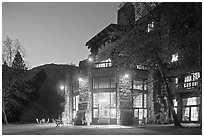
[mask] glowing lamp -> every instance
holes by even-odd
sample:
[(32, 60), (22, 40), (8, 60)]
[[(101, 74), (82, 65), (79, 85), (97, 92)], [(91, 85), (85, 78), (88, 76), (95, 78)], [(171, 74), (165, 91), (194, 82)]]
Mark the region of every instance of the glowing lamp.
[(78, 77), (78, 81), (82, 82), (80, 81), (84, 80), (80, 77), (79, 79)]
[(125, 78), (129, 78), (129, 74), (125, 74), (124, 76)]
[(60, 87), (62, 91), (63, 90), (64, 90), (65, 87), (61, 85)]
[(87, 59), (91, 62), (94, 60), (92, 59), (94, 58), (90, 57)]

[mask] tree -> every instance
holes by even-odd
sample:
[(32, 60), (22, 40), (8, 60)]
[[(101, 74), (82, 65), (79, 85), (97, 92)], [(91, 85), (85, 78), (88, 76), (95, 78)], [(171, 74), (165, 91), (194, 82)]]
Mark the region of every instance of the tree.
[(15, 39), (15, 40), (11, 38), (8, 35), (4, 41), (3, 39), (2, 48), (2, 63), (6, 62), (9, 67), (11, 67), (13, 60), (18, 50), (18, 52), (20, 52), (22, 57), (26, 56), (25, 55), (25, 51), (23, 47), (23, 46), (18, 39)]
[[(201, 13), (202, 9), (200, 3), (173, 3), (159, 4), (156, 8), (150, 9), (147, 3), (143, 3), (139, 5), (143, 5), (139, 11), (148, 11), (148, 14), (145, 14), (145, 18), (151, 21), (150, 23), (154, 23), (151, 31), (147, 32), (147, 26), (141, 25), (146, 23), (141, 20), (137, 20), (135, 27), (131, 30), (127, 32), (123, 33), (119, 32), (115, 32), (111, 35), (114, 39), (119, 33), (120, 37), (116, 42), (111, 43), (111, 48), (105, 53), (110, 55), (114, 63), (116, 68), (123, 68), (119, 66), (126, 66), (129, 68), (134, 70), (138, 64), (146, 65), (151, 71), (160, 73), (161, 83), (165, 90), (167, 94), (167, 100), (170, 111), (173, 117), (175, 126), (181, 126), (180, 122), (176, 113), (175, 113), (173, 101), (173, 95), (172, 90), (170, 85), (174, 82), (167, 76), (171, 70), (175, 69), (180, 70), (180, 74), (183, 71), (182, 66), (192, 66), (192, 62), (198, 62), (201, 55), (198, 49), (201, 49), (202, 42), (201, 38), (202, 34), (201, 27), (202, 29)], [(169, 58), (175, 51), (179, 53), (179, 61), (175, 63), (170, 63)], [(201, 63), (196, 64), (194, 63), (193, 67)], [(164, 50), (165, 46), (169, 49)], [(189, 55), (194, 55), (193, 56), (187, 56)], [(189, 58), (191, 61), (189, 62)]]
[(25, 104), (26, 101), (28, 101), (27, 93), (28, 93), (30, 89), (26, 82), (26, 80), (24, 76), (26, 72), (26, 68), (23, 60), (20, 53), (18, 52), (17, 52), (11, 66), (13, 67), (9, 67), (6, 63), (6, 61), (2, 67), (2, 110), (4, 116), (4, 120), (7, 125), (8, 121), (7, 118), (15, 120), (21, 112), (22, 108)]
[(30, 99), (28, 103), (27, 104), (24, 108), (21, 116), (20, 119), (23, 122), (34, 122), (36, 118), (41, 118), (46, 109), (43, 108), (42, 104), (40, 104), (40, 100), (39, 102), (41, 96), (40, 95), (40, 90), (43, 85), (45, 80), (47, 79), (47, 75), (45, 70), (44, 69), (40, 69), (42, 70), (38, 71), (32, 79), (28, 81), (28, 85), (34, 90), (32, 92), (28, 94), (29, 99)]

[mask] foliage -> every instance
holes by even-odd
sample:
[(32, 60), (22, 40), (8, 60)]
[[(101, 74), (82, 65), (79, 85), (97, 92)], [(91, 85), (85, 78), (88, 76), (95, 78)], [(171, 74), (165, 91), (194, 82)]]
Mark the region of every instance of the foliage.
[[(180, 125), (176, 119), (176, 115), (173, 109), (173, 95), (169, 85), (172, 81), (169, 80), (166, 76), (171, 70), (175, 69), (180, 71), (181, 74), (183, 70), (182, 67), (194, 67), (198, 66), (197, 62), (201, 61), (201, 55), (199, 52), (201, 48), (201, 27), (202, 29), (201, 20), (201, 4), (197, 3), (163, 3), (165, 4), (160, 4), (155, 8), (151, 9), (146, 6), (140, 6), (141, 5), (146, 5), (144, 4), (137, 5), (141, 8), (139, 11), (144, 11), (145, 14), (148, 9), (148, 14), (138, 20), (137, 21), (135, 27), (131, 30), (125, 33), (118, 32), (120, 37), (116, 42), (106, 45), (112, 48), (107, 49), (106, 54), (111, 55), (115, 67), (123, 70), (129, 68), (135, 70), (137, 65), (140, 64), (148, 66), (148, 68), (155, 72), (160, 73), (160, 82), (164, 89), (167, 93), (168, 103), (175, 121), (178, 126)], [(175, 63), (171, 63), (171, 55), (174, 53), (179, 53), (179, 60)], [(152, 31), (147, 32), (147, 24), (153, 22), (154, 22), (154, 27)], [(118, 33), (114, 32), (112, 38)]]
[(6, 62), (9, 67), (11, 67), (13, 60), (18, 50), (18, 52), (20, 52), (22, 57), (25, 57), (25, 51), (23, 47), (23, 46), (18, 39), (15, 39), (15, 40), (11, 38), (8, 35), (4, 41), (3, 39), (2, 48), (2, 63)]
[(12, 63), (12, 67), (7, 66), (6, 62), (2, 67), (2, 89), (3, 107), (3, 111), (5, 111), (4, 115), (8, 115), (5, 117), (9, 118), (9, 121), (14, 121), (18, 120), (19, 116), (21, 113), (21, 111), (28, 100), (29, 100), (28, 95), (28, 94), (30, 91), (29, 85), (26, 82), (26, 78), (25, 80), (24, 76), (26, 72), (25, 63), (24, 65), (23, 60), (19, 52), (18, 51)]

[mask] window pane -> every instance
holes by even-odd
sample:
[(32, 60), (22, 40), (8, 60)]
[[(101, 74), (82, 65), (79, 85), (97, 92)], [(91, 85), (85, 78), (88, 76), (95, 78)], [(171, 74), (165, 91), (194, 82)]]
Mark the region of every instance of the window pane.
[(147, 116), (147, 109), (144, 109), (144, 118), (148, 117)]
[(98, 118), (98, 109), (93, 109), (93, 118)]
[(76, 97), (73, 97), (73, 109), (76, 109)]
[(139, 119), (143, 119), (143, 109), (139, 109)]
[(199, 107), (191, 107), (191, 121), (198, 121), (199, 115)]
[(110, 88), (110, 78), (99, 78), (99, 88)]
[(110, 61), (108, 64), (107, 62), (107, 67), (111, 67), (112, 65)]
[(198, 82), (196, 81), (197, 82), (192, 82), (192, 87), (194, 87), (198, 86)]
[(112, 76), (111, 78), (111, 88), (115, 88), (116, 86), (115, 80)]
[(190, 108), (189, 107), (186, 107), (182, 108), (182, 120), (185, 121), (189, 121), (189, 114)]
[(93, 93), (93, 106), (94, 108), (98, 108), (98, 93)]
[(133, 97), (133, 107), (137, 107), (142, 108), (142, 94), (137, 95), (139, 96)]
[(191, 79), (191, 75), (189, 76), (185, 76), (184, 82), (189, 82), (193, 79)]
[(144, 108), (146, 108), (147, 101), (145, 100), (147, 100), (147, 96), (148, 95), (144, 94)]
[(111, 95), (111, 107), (116, 107), (116, 92), (112, 92)]
[(174, 107), (175, 112), (177, 115), (177, 109), (178, 108)]
[(111, 115), (110, 113), (111, 117), (112, 118), (116, 118), (116, 109), (115, 108), (111, 108)]
[(198, 72), (194, 73), (192, 73), (193, 77), (193, 81), (195, 81), (199, 79), (200, 77), (200, 73)]
[(73, 111), (73, 118), (76, 118), (76, 111)]
[(147, 90), (147, 83), (145, 81), (144, 86), (144, 90)]
[(190, 98), (186, 98), (182, 99), (182, 104), (185, 105), (196, 105), (200, 104), (200, 98), (198, 97), (192, 97)]
[(98, 89), (98, 78), (93, 78), (93, 89)]
[(176, 105), (177, 107), (177, 102), (175, 98), (173, 101), (175, 107)]
[(175, 62), (178, 61), (178, 53), (172, 55), (172, 59), (171, 62)]
[(133, 89), (143, 90), (143, 85), (142, 81), (135, 81), (134, 79), (133, 84)]
[(139, 109), (134, 109), (134, 117), (137, 118), (139, 117), (138, 110)]

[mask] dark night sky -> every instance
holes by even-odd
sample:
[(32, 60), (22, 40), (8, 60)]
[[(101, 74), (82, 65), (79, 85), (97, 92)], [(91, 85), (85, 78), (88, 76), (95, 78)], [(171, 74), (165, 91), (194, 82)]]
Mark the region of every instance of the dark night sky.
[(43, 2), (45, 3), (37, 2), (29, 2), (25, 3), (19, 2), (4, 2), (2, 8), (2, 27), (3, 31), (2, 36), (2, 41), (8, 36), (14, 39), (19, 39), (23, 46), (25, 50), (26, 54), (25, 60), (28, 61), (31, 67), (35, 67), (41, 65), (51, 63), (62, 64), (66, 64), (73, 63), (77, 65), (80, 60), (87, 58), (89, 54), (89, 50), (85, 47), (85, 43), (95, 35), (111, 23), (116, 23), (117, 19), (117, 12), (120, 2), (107, 2), (103, 3), (99, 2), (79, 2), (75, 3), (69, 2)]

